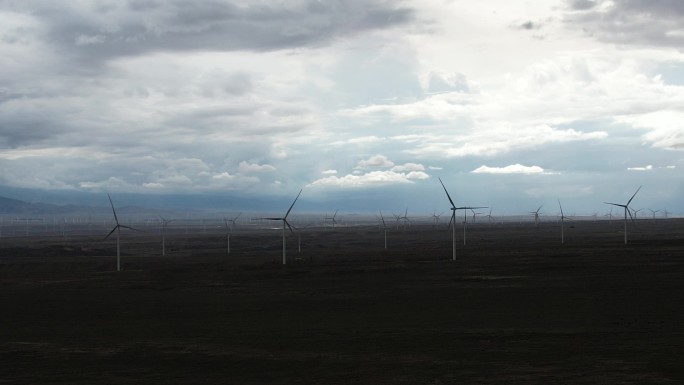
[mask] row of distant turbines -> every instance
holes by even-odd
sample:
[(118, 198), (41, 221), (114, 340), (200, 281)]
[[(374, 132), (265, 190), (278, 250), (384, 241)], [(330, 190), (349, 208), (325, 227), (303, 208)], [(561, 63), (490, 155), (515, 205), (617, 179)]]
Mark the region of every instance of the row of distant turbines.
[[(467, 215), (468, 211), (472, 212), (474, 221), (477, 215), (483, 215), (474, 210), (490, 208), (486, 206), (456, 206), (443, 181), (438, 178), (450, 204), (451, 216), (448, 226), (452, 231), (452, 259), (456, 261), (456, 212), (460, 210), (464, 212), (463, 231), (463, 243), (466, 244), (467, 226)], [(282, 261), (283, 265), (287, 264), (286, 233), (288, 229), (293, 233), (293, 227), (287, 219), (301, 194), (301, 189), (283, 217), (272, 217), (252, 218), (260, 220), (278, 221), (282, 222), (282, 239), (283, 243), (282, 254)], [(120, 232), (121, 228), (139, 231), (134, 228), (120, 223), (112, 200), (108, 193), (108, 198), (111, 206), (116, 226), (107, 234), (106, 239), (116, 232), (117, 256), (117, 271), (121, 271), (120, 252)], [(624, 243), (627, 244), (627, 217), (634, 221), (630, 204), (641, 188), (640, 186), (625, 204), (609, 202), (604, 203), (613, 206), (621, 207), (624, 212)], [(227, 236), (227, 253), (230, 254), (230, 236), (240, 214), (231, 219), (224, 217), (223, 221)], [(165, 255), (165, 241), (168, 224), (173, 221), (160, 217), (162, 224), (162, 255)], [(565, 216), (561, 202), (558, 200), (560, 212), (561, 236), (561, 243), (565, 242), (564, 235), (565, 220), (570, 218)], [(408, 217), (408, 209), (402, 214), (393, 214), (398, 229), (400, 222), (410, 226), (410, 221)], [(387, 232), (388, 226), (381, 211), (380, 218), (384, 235), (384, 246), (387, 250)], [(539, 223), (540, 213), (543, 206), (539, 206), (536, 210), (529, 213), (534, 216), (535, 226)], [(334, 228), (336, 223), (337, 210), (331, 217), (325, 216), (325, 225), (329, 219)], [(440, 215), (435, 212), (433, 216), (434, 225), (438, 223)], [(489, 220), (493, 220), (490, 209), (488, 216)], [(651, 210), (654, 216), (659, 210)]]

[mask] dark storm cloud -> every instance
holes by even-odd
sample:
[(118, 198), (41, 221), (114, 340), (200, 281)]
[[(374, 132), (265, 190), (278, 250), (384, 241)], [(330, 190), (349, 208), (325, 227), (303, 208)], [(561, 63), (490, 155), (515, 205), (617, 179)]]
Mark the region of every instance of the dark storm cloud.
[(669, 46), (680, 48), (684, 45), (684, 1), (678, 0), (617, 0), (610, 2), (603, 0), (592, 1), (582, 0), (568, 0), (568, 8), (571, 12), (567, 15), (567, 21), (573, 24), (579, 24), (589, 34), (600, 40), (622, 44)]
[(44, 39), (70, 52), (96, 61), (118, 56), (135, 55), (151, 51), (213, 50), (222, 51), (242, 50), (265, 51), (325, 45), (335, 39), (369, 30), (381, 29), (408, 22), (413, 18), (413, 11), (394, 2), (379, 0), (353, 0), (323, 1), (309, 0), (286, 2), (251, 2), (246, 6), (234, 1), (170, 1), (132, 0), (125, 4), (101, 2), (85, 6), (80, 3), (58, 5), (38, 0), (8, 3), (3, 7), (38, 17), (46, 25)]

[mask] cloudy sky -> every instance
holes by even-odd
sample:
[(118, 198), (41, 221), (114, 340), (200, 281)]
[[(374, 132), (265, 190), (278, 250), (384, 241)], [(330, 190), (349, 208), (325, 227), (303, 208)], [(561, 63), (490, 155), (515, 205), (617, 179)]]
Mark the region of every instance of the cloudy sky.
[(3, 0), (0, 11), (0, 185), (32, 189), (121, 194), (207, 194), (289, 200), (303, 187), (302, 201), (330, 202), (342, 210), (406, 207), (418, 212), (449, 208), (437, 177), (443, 179), (458, 204), (493, 206), (498, 212), (527, 212), (543, 204), (554, 208), (559, 197), (570, 212), (609, 211), (602, 201), (626, 201), (639, 185), (644, 185), (634, 206), (684, 211), (684, 2), (673, 0), (536, 0), (524, 1), (406, 0), (187, 1), (183, 0)]

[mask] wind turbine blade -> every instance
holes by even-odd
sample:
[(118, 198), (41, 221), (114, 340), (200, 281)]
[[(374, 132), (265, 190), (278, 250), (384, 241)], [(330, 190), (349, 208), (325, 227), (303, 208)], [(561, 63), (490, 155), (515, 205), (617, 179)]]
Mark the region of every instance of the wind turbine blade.
[(284, 218), (282, 219), (284, 222), (288, 227), (291, 233), (294, 233), (293, 228), (288, 221)]
[(119, 225), (118, 225), (114, 227), (107, 235), (103, 240), (105, 240), (113, 233), (118, 229)]
[(614, 203), (608, 202), (604, 202), (602, 203), (612, 205), (614, 206), (623, 207), (623, 208), (627, 206), (626, 205)]
[(113, 214), (115, 218), (115, 223), (116, 221), (117, 225), (119, 224), (117, 215), (115, 211), (113, 203), (109, 194), (107, 193), (108, 198), (110, 202), (110, 204), (112, 208)]
[(626, 211), (629, 215), (631, 222), (634, 223), (634, 219), (630, 210), (627, 206), (624, 206), (624, 207)]
[(235, 221), (241, 216), (241, 213), (240, 213), (232, 220)]
[(284, 218), (288, 218), (287, 217), (295, 204), (301, 194), (302, 190), (300, 190), (299, 194), (297, 196), (290, 207), (287, 211), (284, 217)]
[(453, 207), (455, 208), (455, 205), (447, 190), (442, 181), (441, 178), (438, 178), (452, 206)]
[(628, 201), (626, 205), (628, 206), (631, 202), (633, 199), (637, 194), (641, 188), (643, 186), (639, 186), (639, 187), (636, 191)]
[(558, 200), (558, 201), (561, 213), (561, 218), (564, 218), (564, 215), (561, 203), (559, 199)]
[(140, 232), (144, 232), (145, 231), (141, 230), (128, 226), (124, 225), (119, 225), (120, 228), (125, 228), (131, 230)]

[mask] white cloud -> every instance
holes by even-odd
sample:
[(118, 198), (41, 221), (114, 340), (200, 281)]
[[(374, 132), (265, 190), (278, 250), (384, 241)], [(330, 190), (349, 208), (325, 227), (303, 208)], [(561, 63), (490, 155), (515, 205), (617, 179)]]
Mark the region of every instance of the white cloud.
[(516, 164), (503, 167), (489, 167), (484, 165), (472, 171), (472, 173), (491, 174), (551, 174), (542, 168), (538, 166), (526, 166), (519, 164)]
[(651, 143), (653, 147), (674, 150), (684, 150), (684, 112), (669, 110), (664, 110), (638, 115), (633, 115), (621, 117), (617, 120), (620, 122), (630, 124), (635, 127), (648, 130), (648, 132), (642, 136), (643, 140)]
[(336, 175), (338, 173), (337, 170), (334, 170), (330, 169), (332, 170), (327, 170), (320, 172), (324, 175)]
[(389, 171), (373, 171), (367, 173), (355, 175), (356, 174), (349, 174), (341, 177), (331, 176), (319, 179), (309, 184), (310, 187), (347, 187), (351, 188), (358, 187), (364, 187), (412, 183), (416, 180), (428, 179), (429, 175), (421, 171), (412, 171), (408, 173)]
[(631, 167), (627, 168), (627, 170), (632, 171), (648, 171), (653, 170), (653, 166), (651, 165), (646, 165), (648, 166), (638, 167)]
[(391, 171), (397, 172), (418, 171), (424, 171), (425, 167), (421, 164), (413, 163), (407, 163), (403, 165), (398, 165), (391, 168)]
[(366, 160), (362, 160), (357, 163), (357, 168), (372, 168), (391, 167), (395, 164), (386, 157), (387, 156), (381, 155), (376, 155)]
[(245, 161), (241, 161), (239, 164), (238, 169), (239, 172), (244, 174), (251, 173), (272, 172), (276, 170), (276, 167), (266, 164), (262, 165), (258, 164), (249, 163)]

